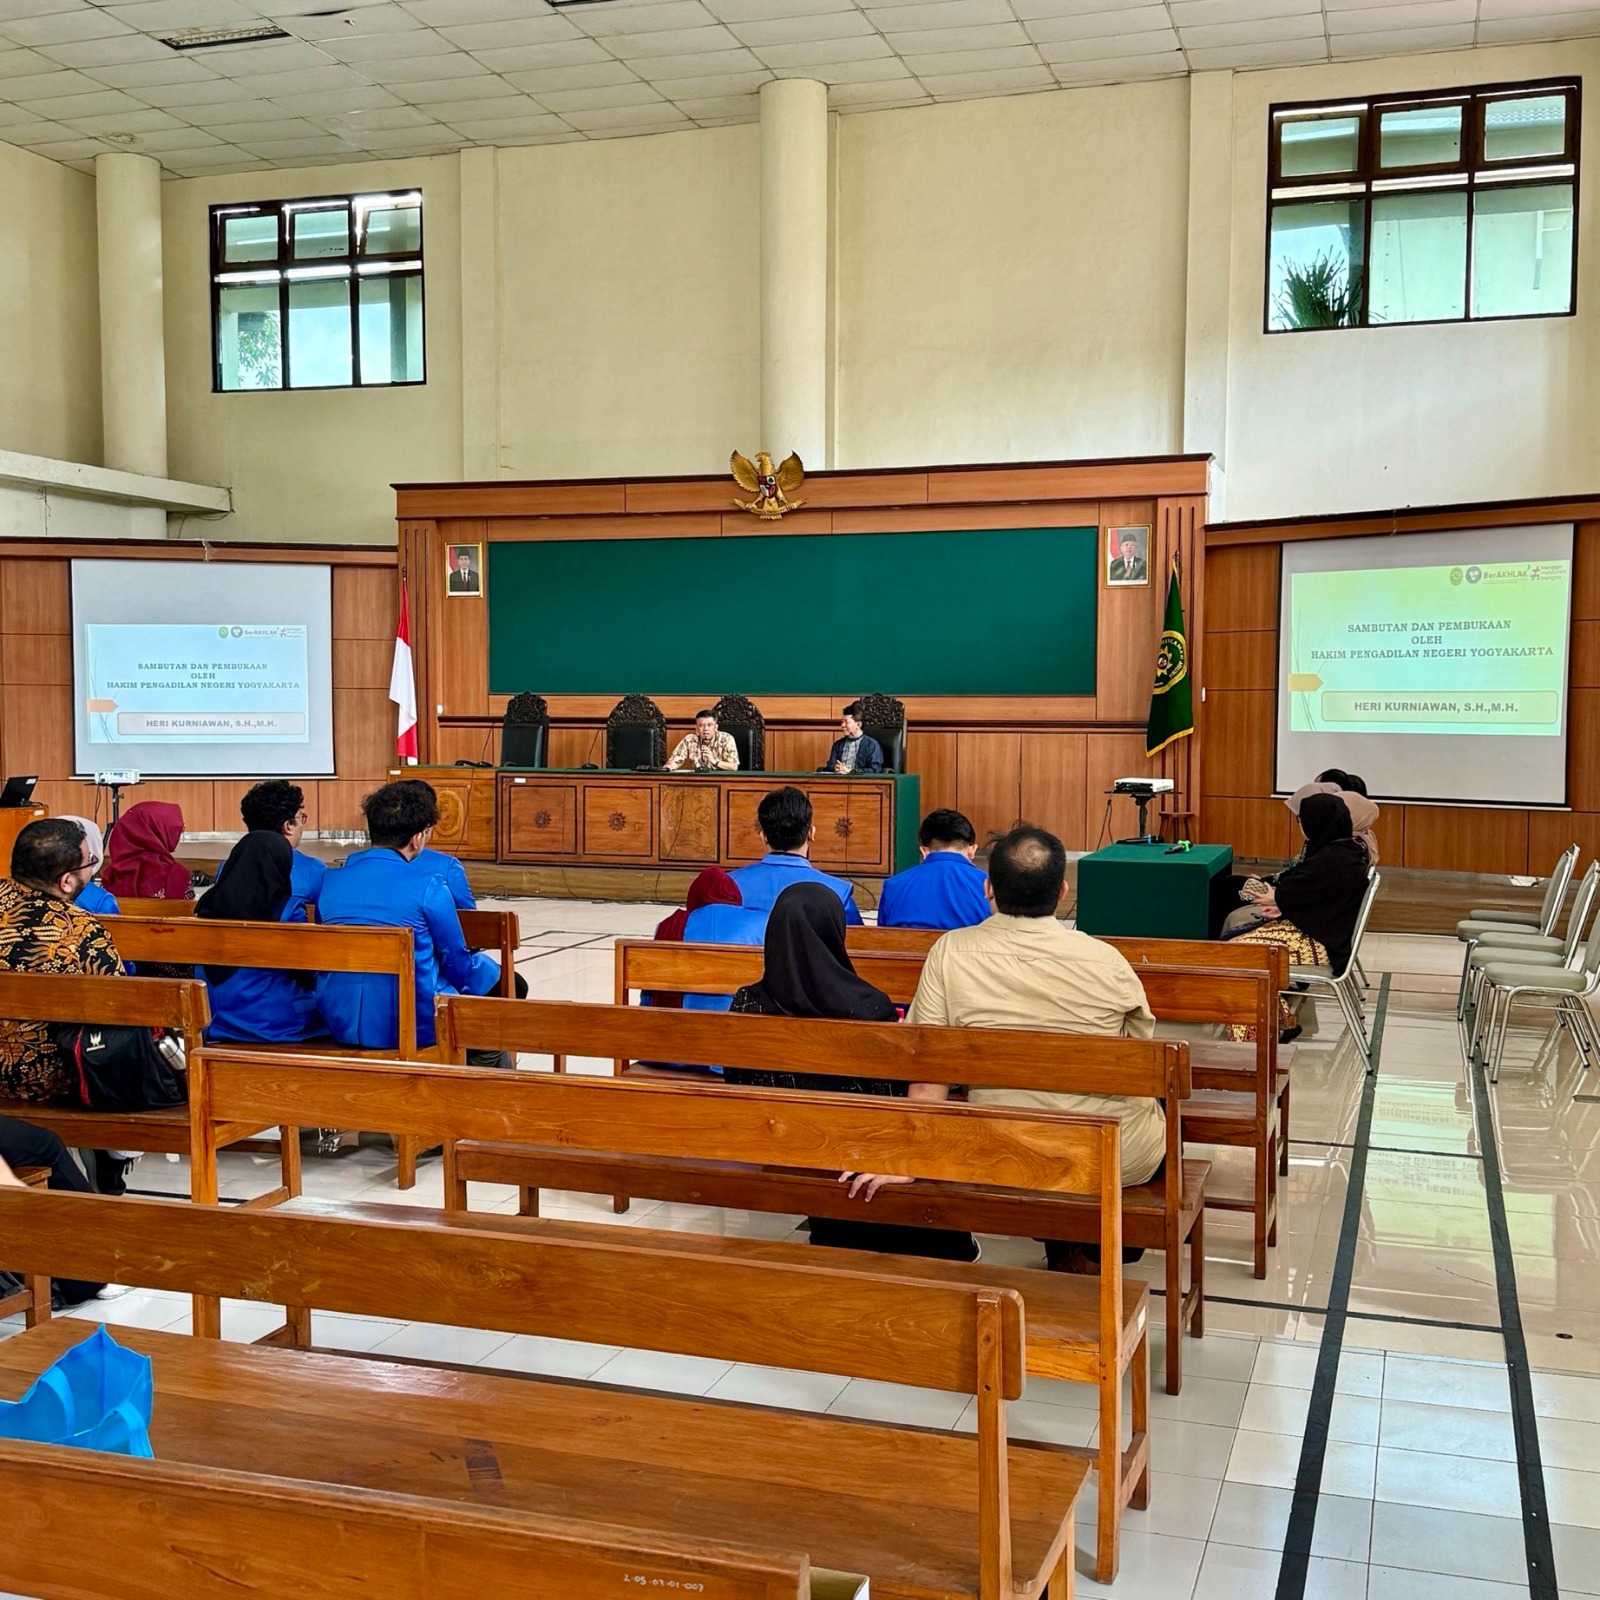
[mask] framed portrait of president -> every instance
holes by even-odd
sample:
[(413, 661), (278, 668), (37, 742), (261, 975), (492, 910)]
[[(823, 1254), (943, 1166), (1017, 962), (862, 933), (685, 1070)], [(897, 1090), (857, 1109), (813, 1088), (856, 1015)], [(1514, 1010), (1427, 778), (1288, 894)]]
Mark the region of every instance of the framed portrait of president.
[(447, 545), (447, 576), (446, 593), (448, 597), (482, 597), (484, 592), (483, 579), (483, 545), (475, 543)]
[(1148, 525), (1110, 527), (1106, 531), (1106, 583), (1108, 587), (1148, 586), (1150, 582), (1148, 564), (1151, 529)]

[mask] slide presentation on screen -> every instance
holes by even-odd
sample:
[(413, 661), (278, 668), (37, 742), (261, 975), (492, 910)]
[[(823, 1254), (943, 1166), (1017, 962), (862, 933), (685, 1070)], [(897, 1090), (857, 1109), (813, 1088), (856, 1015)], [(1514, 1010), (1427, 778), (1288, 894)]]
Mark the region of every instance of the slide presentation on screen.
[(1557, 805), (1565, 802), (1566, 701), (1573, 534), (1569, 525), (1295, 543), (1284, 545), (1280, 615), (1277, 787), (1289, 791), (1329, 766), (1360, 772), (1374, 796)]
[(77, 766), (81, 774), (118, 767), (155, 775), (325, 775), (332, 772), (331, 656), (331, 589), (329, 568), (256, 564), (160, 564), (85, 561), (72, 563)]

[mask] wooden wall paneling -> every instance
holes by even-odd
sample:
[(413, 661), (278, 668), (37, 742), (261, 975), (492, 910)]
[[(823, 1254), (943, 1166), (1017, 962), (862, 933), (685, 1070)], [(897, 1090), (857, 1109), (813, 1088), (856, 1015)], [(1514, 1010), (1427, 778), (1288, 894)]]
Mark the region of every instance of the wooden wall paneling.
[[(1103, 722), (1147, 719), (1166, 583), (1165, 565), (1159, 550), (1160, 541), (1154, 501), (1109, 501), (1099, 506), (1098, 527), (1097, 583), (1099, 587), (1097, 649), (1096, 713)], [(1149, 527), (1147, 574), (1150, 581), (1145, 586), (1113, 587), (1106, 583), (1107, 541), (1110, 527), (1136, 525)]]
[(362, 799), (385, 781), (386, 769), (383, 774), (360, 780), (320, 780), (317, 785), (318, 828), (324, 833), (365, 829), (365, 822), (361, 807)]
[(0, 641), (0, 681), (14, 684), (71, 686), (73, 679), (71, 638), (65, 634), (38, 634), (6, 634)]
[[(694, 514), (647, 516), (612, 515), (577, 518), (491, 518), (482, 524), (489, 542), (549, 542), (579, 540), (623, 540), (657, 538), (721, 538), (725, 532), (722, 509)], [(743, 513), (747, 527), (735, 531), (757, 531), (771, 526)], [(792, 530), (806, 532), (829, 532), (830, 525)], [(795, 519), (793, 515), (782, 520), (781, 528), (789, 532)], [(462, 524), (448, 521), (441, 525), (446, 529)], [(466, 536), (451, 538), (448, 542), (464, 542)]]
[(1203, 799), (1199, 821), (1194, 837), (1198, 841), (1231, 844), (1237, 858), (1278, 862), (1286, 860), (1298, 849), (1293, 820), (1279, 799), (1218, 797), (1207, 795)]
[(72, 693), (70, 685), (22, 686), (7, 685), (0, 688), (0, 723), (5, 729), (4, 754), (8, 771), (52, 778), (68, 778), (75, 770)]
[[(246, 778), (237, 780), (217, 780), (213, 782), (212, 811), (214, 832), (243, 832), (243, 823), (238, 807), (245, 793), (259, 780)], [(294, 778), (303, 790), (308, 829), (315, 831), (320, 830), (319, 801), (321, 781), (310, 778)]]
[(70, 562), (65, 559), (21, 559), (9, 557), (3, 561), (4, 581), (0, 586), (0, 634), (70, 634)]
[(435, 732), (432, 761), (437, 765), (449, 765), (459, 760), (498, 762), (500, 751), (501, 736), (499, 727), (492, 726), (442, 727)]
[(834, 735), (830, 732), (812, 729), (768, 728), (766, 740), (766, 770), (776, 773), (802, 773), (815, 771), (826, 759)]
[(1405, 808), (1403, 864), (1409, 868), (1430, 868), (1445, 871), (1524, 875), (1528, 870), (1529, 815), (1525, 810), (1412, 805)]
[(961, 501), (974, 503), (1031, 500), (1044, 501), (1133, 498), (1142, 494), (1203, 495), (1207, 486), (1208, 457), (1189, 457), (933, 469), (928, 472), (928, 502)]
[(1116, 797), (1112, 805), (1109, 829), (1104, 827), (1108, 792), (1116, 778), (1151, 775), (1154, 765), (1144, 754), (1144, 734), (1090, 732), (1086, 738), (1085, 812), (1084, 831), (1087, 848), (1093, 849), (1119, 838), (1133, 836), (1137, 822), (1137, 808), (1129, 797)]
[(335, 734), (335, 772), (340, 778), (367, 779), (374, 783), (390, 768), (395, 755), (395, 706), (388, 700), (386, 688), (336, 688), (333, 695)]
[(487, 525), (481, 521), (449, 521), (440, 528), (439, 569), (429, 581), (430, 605), (437, 604), (432, 666), (435, 702), (445, 715), (487, 715), (489, 630), (486, 572), (484, 576), (485, 593), (475, 596), (449, 596), (444, 557), (449, 545), (457, 543), (484, 544)]
[[(907, 769), (919, 776), (919, 804), (923, 816), (936, 809), (957, 808), (958, 735), (952, 732), (918, 732), (913, 725), (907, 737)], [(1024, 752), (1031, 741), (1036, 735), (1024, 737)], [(827, 753), (825, 749), (817, 759), (819, 763)]]
[[(51, 815), (68, 814), (86, 816), (97, 819), (103, 828), (109, 820), (109, 800), (100, 793), (97, 804), (97, 792), (93, 785), (68, 778), (41, 779), (33, 791), (33, 800), (45, 806)], [(8, 862), (0, 857), (0, 871), (8, 870)], [(21, 770), (8, 767), (6, 771)]]
[(1023, 735), (1021, 754), (1019, 816), (1059, 836), (1068, 850), (1088, 850), (1085, 808), (1083, 799), (1087, 770), (1087, 735), (1083, 733), (1043, 732)]
[(958, 732), (957, 736), (956, 805), (972, 822), (982, 844), (987, 835), (1008, 832), (1020, 816), (1021, 754), (1023, 736), (1019, 731)]
[(1600, 521), (1576, 522), (1574, 529), (1574, 557), (1572, 614), (1575, 620), (1600, 620)]
[[(164, 802), (178, 804), (183, 814), (185, 832), (243, 831), (235, 807), (232, 813), (224, 816), (220, 824), (216, 820), (214, 797), (215, 780), (150, 779), (144, 782), (136, 789), (125, 791), (123, 798), (124, 809), (133, 804), (144, 802)], [(93, 796), (93, 789), (85, 787), (84, 796)]]
[(1272, 760), (1274, 744), (1275, 695), (1269, 690), (1220, 690), (1207, 694), (1207, 733), (1203, 749), (1201, 790), (1207, 795), (1258, 798), (1273, 794)]
[(1097, 501), (971, 506), (957, 504), (886, 509), (841, 509), (833, 511), (831, 531), (836, 534), (978, 531), (996, 529), (1073, 528), (1094, 525), (1097, 513)]
[(1206, 665), (1204, 671), (1204, 686), (1208, 694), (1216, 690), (1274, 689), (1278, 644), (1276, 632), (1265, 631), (1230, 631), (1212, 634), (1206, 640)]
[(1600, 856), (1600, 813), (1534, 811), (1529, 814), (1528, 873), (1544, 877), (1551, 871), (1558, 856), (1574, 842), (1579, 844), (1581, 852), (1580, 870), (1592, 859)]
[[(902, 696), (911, 737), (928, 724), (1036, 726), (1051, 722), (1091, 724), (1097, 721), (1096, 696)], [(835, 721), (850, 696), (834, 698), (820, 720)], [(1142, 711), (1138, 720), (1145, 720)]]
[(426, 484), (396, 486), (398, 515), (407, 519), (511, 515), (586, 515), (625, 510), (625, 485), (620, 479), (595, 482)]
[(346, 566), (334, 565), (332, 572), (332, 621), (334, 638), (394, 642), (398, 613), (398, 582), (396, 570), (390, 567)]
[(1208, 636), (1227, 631), (1271, 631), (1275, 636), (1278, 625), (1278, 599), (1281, 550), (1277, 544), (1259, 544), (1206, 549), (1207, 585), (1205, 627)]
[(392, 670), (394, 642), (392, 637), (385, 640), (360, 639), (334, 639), (332, 649), (333, 683), (335, 688), (388, 688)]
[(551, 768), (575, 768), (590, 763), (603, 767), (605, 759), (605, 744), (603, 727), (551, 727), (548, 741), (548, 762)]
[(1567, 804), (1576, 811), (1600, 813), (1600, 689), (1583, 687), (1568, 690), (1568, 781)]
[[(1380, 865), (1399, 865), (1404, 859), (1405, 826), (1407, 807), (1394, 803), (1380, 804), (1380, 814), (1375, 829), (1380, 856)], [(1299, 834), (1295, 838), (1295, 849), (1299, 848)]]

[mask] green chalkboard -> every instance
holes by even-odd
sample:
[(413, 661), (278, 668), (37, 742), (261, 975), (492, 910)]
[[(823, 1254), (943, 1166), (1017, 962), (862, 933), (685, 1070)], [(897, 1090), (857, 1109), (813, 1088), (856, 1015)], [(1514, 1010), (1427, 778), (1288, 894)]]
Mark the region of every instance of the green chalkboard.
[(900, 695), (1085, 695), (1095, 693), (1098, 534), (1089, 527), (887, 534), (503, 542), (487, 547), (491, 693), (763, 695), (881, 692)]

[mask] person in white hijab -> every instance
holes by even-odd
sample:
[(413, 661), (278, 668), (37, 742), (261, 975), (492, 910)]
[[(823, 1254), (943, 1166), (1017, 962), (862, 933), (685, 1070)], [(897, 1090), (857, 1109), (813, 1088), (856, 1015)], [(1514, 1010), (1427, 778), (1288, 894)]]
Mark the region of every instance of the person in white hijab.
[(75, 903), (84, 911), (95, 916), (117, 915), (120, 909), (116, 898), (96, 880), (104, 855), (104, 842), (102, 830), (92, 819), (79, 815), (64, 815), (62, 820), (76, 823), (83, 828), (94, 868), (90, 878), (80, 892)]

